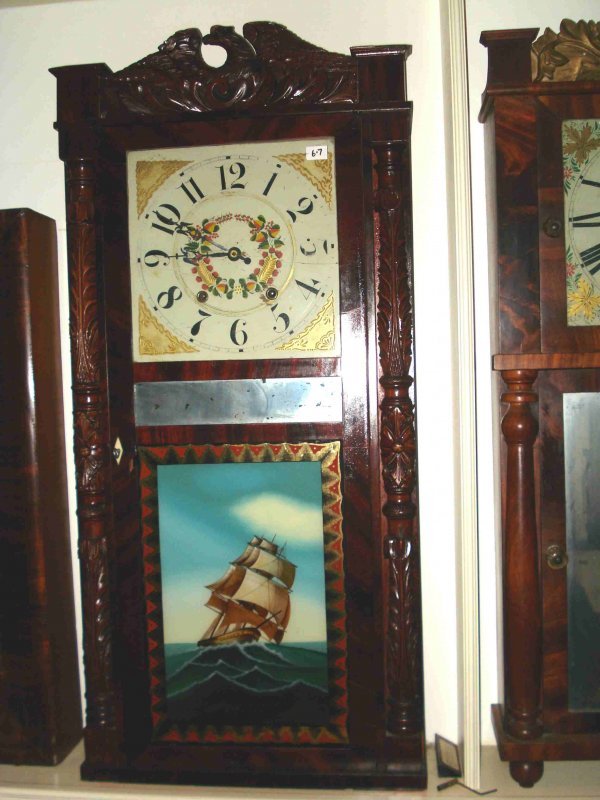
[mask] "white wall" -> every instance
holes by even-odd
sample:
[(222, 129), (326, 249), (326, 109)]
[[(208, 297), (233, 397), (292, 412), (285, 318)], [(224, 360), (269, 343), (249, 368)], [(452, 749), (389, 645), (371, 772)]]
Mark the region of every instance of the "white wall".
[(490, 375), (490, 362), (487, 265), (487, 231), (485, 209), (485, 176), (483, 146), (483, 126), (476, 120), (480, 107), (480, 97), (486, 83), (487, 67), (487, 50), (478, 42), (482, 30), (540, 27), (540, 35), (547, 26), (557, 33), (562, 18), (598, 20), (600, 8), (597, 0), (506, 0), (498, 4), (496, 0), (466, 0), (467, 36), (470, 100), (474, 243), (477, 364), (479, 510), (481, 641), (481, 683), (482, 737), (483, 743), (492, 743), (494, 738), (491, 726), (490, 705), (499, 698), (498, 678), (501, 655), (497, 645), (496, 608), (498, 584), (496, 578), (497, 509), (494, 504), (496, 482), (493, 475), (492, 394)]
[[(51, 126), (55, 117), (55, 80), (47, 71), (49, 67), (80, 63), (105, 62), (115, 71), (153, 51), (174, 30), (196, 26), (206, 33), (211, 24), (233, 24), (239, 32), (245, 20), (274, 19), (311, 42), (334, 51), (347, 52), (350, 45), (412, 43), (414, 52), (408, 63), (409, 96), (415, 101), (413, 132), (415, 289), (419, 416), (418, 421), (423, 581), (427, 732), (430, 739), (436, 731), (454, 740), (458, 739), (456, 687), (456, 628), (454, 562), (453, 430), (450, 343), (450, 310), (447, 255), (444, 142), (441, 87), (441, 56), (438, 0), (373, 0), (369, 4), (358, 0), (282, 0), (277, 4), (263, 0), (237, 0), (211, 5), (191, 0), (81, 0), (41, 3), (0, 1), (0, 105), (2, 112), (0, 127), (0, 208), (28, 206), (56, 219), (59, 227), (61, 276), (65, 275), (63, 172), (57, 156), (57, 137)], [(70, 414), (66, 284), (62, 284), (62, 308), (67, 420)], [(75, 548), (75, 523), (73, 514), (73, 542)]]

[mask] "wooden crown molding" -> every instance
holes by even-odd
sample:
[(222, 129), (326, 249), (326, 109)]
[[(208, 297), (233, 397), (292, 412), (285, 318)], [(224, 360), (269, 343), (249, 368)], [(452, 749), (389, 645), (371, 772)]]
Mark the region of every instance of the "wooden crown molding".
[[(243, 27), (243, 37), (232, 26), (214, 25), (204, 37), (197, 28), (181, 30), (171, 36), (153, 53), (107, 78), (106, 86), (115, 101), (124, 105), (131, 112), (144, 115), (172, 111), (206, 112), (233, 108), (282, 107), (321, 103), (351, 105), (358, 101), (358, 82), (355, 58), (327, 51), (305, 41), (282, 25), (271, 22), (248, 22)], [(212, 67), (203, 59), (202, 48), (207, 45), (220, 46), (227, 52), (227, 60), (219, 67)]]

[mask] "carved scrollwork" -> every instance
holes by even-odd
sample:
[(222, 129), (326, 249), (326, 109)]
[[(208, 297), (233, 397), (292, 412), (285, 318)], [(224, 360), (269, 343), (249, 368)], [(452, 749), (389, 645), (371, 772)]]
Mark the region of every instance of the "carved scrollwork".
[(565, 18), (560, 25), (559, 34), (554, 33), (549, 27), (532, 45), (532, 81), (571, 81), (600, 80), (600, 24), (593, 21), (587, 22), (583, 20), (576, 22)]
[(82, 160), (68, 164), (66, 177), (67, 197), (69, 262), (72, 266), (70, 276), (71, 313), (70, 322), (70, 331), (73, 366), (73, 373), (77, 382), (91, 384), (99, 381), (98, 365), (99, 339), (97, 313), (97, 290), (93, 190), (95, 176), (93, 168), (89, 162)]
[(70, 272), (70, 330), (72, 350), (75, 448), (79, 521), (79, 554), (81, 565), (83, 603), (88, 727), (112, 727), (116, 717), (112, 672), (112, 635), (111, 631), (107, 541), (103, 534), (107, 505), (106, 475), (108, 459), (106, 399), (103, 389), (104, 377), (103, 346), (98, 317), (98, 283), (95, 229), (95, 171), (91, 161), (78, 159), (66, 163), (67, 215), (67, 231)]
[(408, 387), (412, 381), (405, 381), (405, 394), (403, 398), (399, 396), (388, 397), (382, 406), (381, 423), (381, 450), (384, 484), (390, 492), (398, 493), (402, 492), (411, 494), (415, 485), (415, 471), (416, 449), (415, 426), (413, 405), (408, 396)]
[(100, 391), (101, 373), (101, 345), (98, 319), (97, 296), (98, 291), (95, 243), (94, 169), (89, 161), (79, 160), (67, 164), (67, 219), (70, 273), (70, 329), (74, 382), (75, 447), (79, 498), (79, 513), (82, 518), (96, 516), (104, 510), (105, 466), (105, 415)]
[(412, 292), (405, 229), (406, 222), (402, 191), (405, 172), (403, 166), (403, 145), (397, 142), (377, 145), (375, 149), (378, 187), (375, 197), (375, 208), (378, 213), (380, 249), (378, 255), (378, 320), (379, 350), (383, 395), (380, 407), (380, 439), (383, 481), (386, 497), (383, 512), (387, 520), (388, 533), (384, 545), (384, 555), (388, 562), (386, 661), (386, 726), (389, 733), (395, 735), (410, 735), (420, 729), (421, 718), (420, 597), (417, 542), (414, 538), (415, 505), (413, 500), (416, 478), (416, 440), (413, 402), (410, 396), (413, 333)]
[[(152, 54), (106, 79), (107, 92), (114, 102), (123, 104), (129, 111), (140, 114), (151, 114), (178, 111), (206, 112), (238, 106), (245, 108), (272, 107), (321, 103), (351, 104), (357, 101), (357, 77), (352, 57), (326, 51), (303, 40), (281, 25), (270, 22), (252, 22), (244, 25), (242, 37), (230, 26), (215, 25), (205, 37), (198, 29), (181, 30), (171, 36)], [(221, 67), (210, 67), (202, 56), (202, 45), (218, 45), (226, 51), (227, 59)]]
[[(81, 391), (78, 392), (78, 398), (85, 409), (76, 409), (74, 415), (74, 421), (76, 460), (79, 491), (87, 495), (96, 495), (103, 492), (105, 487), (105, 476), (104, 472), (106, 448), (103, 441), (102, 430), (98, 416), (98, 408), (90, 404), (91, 396), (83, 389), (84, 394), (81, 398)], [(100, 511), (94, 503), (93, 509), (82, 505), (80, 512), (81, 516), (95, 515)]]
[(84, 627), (87, 699), (87, 720), (89, 726), (111, 727), (115, 722), (114, 695), (112, 688), (112, 645), (111, 624), (109, 611), (108, 566), (107, 544), (104, 536), (96, 539), (85, 539), (80, 541), (79, 551), (82, 573), (83, 608), (87, 610), (93, 609), (93, 613), (85, 614)]

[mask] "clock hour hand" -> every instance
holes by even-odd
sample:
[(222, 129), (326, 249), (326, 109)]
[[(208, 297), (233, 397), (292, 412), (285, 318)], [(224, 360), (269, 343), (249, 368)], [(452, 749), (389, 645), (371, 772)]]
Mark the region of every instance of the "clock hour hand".
[(251, 259), (243, 253), (239, 247), (233, 247), (226, 249), (220, 245), (216, 245), (224, 250), (221, 252), (211, 252), (207, 254), (212, 258), (223, 257), (228, 257), (230, 261), (242, 260), (246, 264), (251, 264)]

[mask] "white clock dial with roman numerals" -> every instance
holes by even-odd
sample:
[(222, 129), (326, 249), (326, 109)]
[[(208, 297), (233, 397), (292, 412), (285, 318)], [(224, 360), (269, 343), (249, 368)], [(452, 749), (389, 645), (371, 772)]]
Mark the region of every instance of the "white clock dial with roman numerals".
[(314, 139), (139, 151), (128, 153), (129, 216), (134, 360), (138, 362), (280, 358), (303, 358), (339, 355), (339, 273), (333, 139)]
[(565, 120), (562, 129), (564, 180), (567, 308), (568, 326), (588, 326), (600, 324), (600, 120)]

